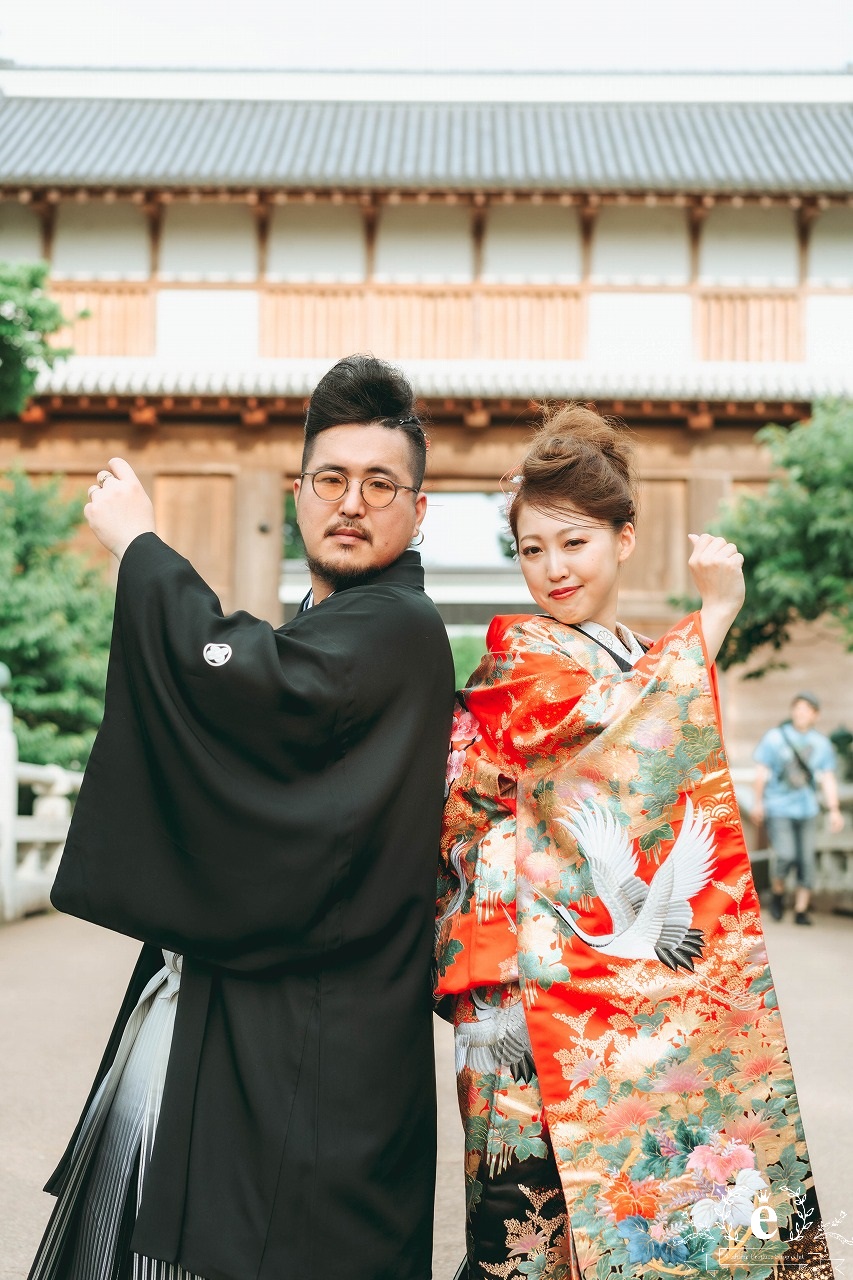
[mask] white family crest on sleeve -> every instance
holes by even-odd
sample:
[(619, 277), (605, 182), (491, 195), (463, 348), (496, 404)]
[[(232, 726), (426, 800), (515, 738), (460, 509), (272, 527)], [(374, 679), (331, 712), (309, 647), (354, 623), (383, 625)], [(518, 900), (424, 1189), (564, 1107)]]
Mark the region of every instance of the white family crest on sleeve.
[(232, 649), (230, 645), (226, 643), (219, 644), (213, 643), (208, 643), (203, 650), (203, 658), (210, 666), (217, 667), (221, 666), (228, 662), (232, 655)]

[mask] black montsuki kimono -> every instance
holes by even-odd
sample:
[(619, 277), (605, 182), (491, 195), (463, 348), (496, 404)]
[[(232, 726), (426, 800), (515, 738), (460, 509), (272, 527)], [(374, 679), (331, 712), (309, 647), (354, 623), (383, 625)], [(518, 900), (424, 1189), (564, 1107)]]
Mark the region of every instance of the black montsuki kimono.
[[(429, 1277), (435, 1156), (435, 1116), (430, 988), (435, 868), (454, 681), (448, 642), (438, 613), (425, 594), (419, 556), (409, 550), (369, 584), (343, 589), (278, 629), (241, 612), (223, 618), (217, 599), (187, 562), (150, 533), (133, 541), (121, 564), (104, 720), (87, 770), (52, 897), (57, 908), (146, 942), (98, 1076), (109, 1067), (124, 1023), (147, 979), (162, 965), (161, 947), (185, 955), (176, 1023), (153, 1154), (131, 1248), (213, 1280), (423, 1280)], [(47, 1188), (61, 1190), (71, 1146)]]

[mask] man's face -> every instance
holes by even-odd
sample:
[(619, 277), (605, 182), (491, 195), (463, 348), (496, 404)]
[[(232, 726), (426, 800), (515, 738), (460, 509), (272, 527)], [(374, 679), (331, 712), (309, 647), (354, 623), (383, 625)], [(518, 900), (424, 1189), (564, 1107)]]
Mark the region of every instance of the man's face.
[(337, 582), (377, 572), (397, 559), (410, 543), (425, 514), (427, 497), (402, 488), (388, 506), (380, 508), (367, 505), (360, 491), (360, 482), (371, 477), (384, 477), (400, 485), (414, 485), (410, 448), (405, 432), (377, 425), (347, 424), (327, 429), (317, 436), (306, 464), (307, 471), (336, 470), (350, 481), (346, 491), (337, 501), (326, 501), (315, 494), (310, 475), (294, 481), (298, 520), (313, 580), (320, 579), (320, 589), (314, 586), (315, 599), (322, 599)]
[(806, 733), (816, 724), (819, 714), (817, 710), (811, 703), (804, 699), (798, 699), (792, 704), (791, 713), (791, 720), (794, 727), (799, 733)]

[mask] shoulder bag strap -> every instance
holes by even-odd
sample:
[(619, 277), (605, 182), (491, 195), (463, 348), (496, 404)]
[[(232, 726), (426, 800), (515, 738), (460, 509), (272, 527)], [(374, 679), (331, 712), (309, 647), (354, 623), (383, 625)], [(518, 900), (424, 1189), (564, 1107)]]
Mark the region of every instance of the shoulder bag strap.
[(787, 733), (784, 726), (781, 726), (781, 732), (784, 739), (790, 748), (795, 759), (804, 772), (807, 778), (808, 785), (815, 790), (817, 785), (814, 773), (809, 765), (799, 752)]

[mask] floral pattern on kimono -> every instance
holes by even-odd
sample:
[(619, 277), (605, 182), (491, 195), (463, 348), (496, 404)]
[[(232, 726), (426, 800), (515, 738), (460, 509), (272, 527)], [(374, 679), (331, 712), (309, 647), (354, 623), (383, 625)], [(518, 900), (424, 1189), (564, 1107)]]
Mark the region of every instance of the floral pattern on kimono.
[[(573, 1253), (564, 1196), (542, 1112), (542, 1100), (525, 1033), (521, 1044), (512, 1029), (525, 1026), (522, 996), (517, 984), (480, 989), (457, 997), (454, 1003), (457, 1057), (457, 1085), (465, 1135), (467, 1268), (464, 1280), (523, 1280), (534, 1275), (538, 1280), (580, 1280)], [(497, 1033), (472, 1061), (461, 1062), (469, 1030), (476, 1032), (492, 1022)]]
[(828, 1277), (831, 1272), (780, 1014), (763, 944), (758, 904), (721, 735), (718, 692), (697, 615), (690, 615), (657, 643), (626, 673), (588, 637), (548, 617), (495, 618), (489, 630), (487, 655), (463, 692), (453, 727), (439, 889), (437, 940), (438, 995), (459, 999), (478, 986), (519, 981), (539, 1084), (582, 1273), (589, 1278), (726, 1275), (738, 1280), (794, 1275)]

